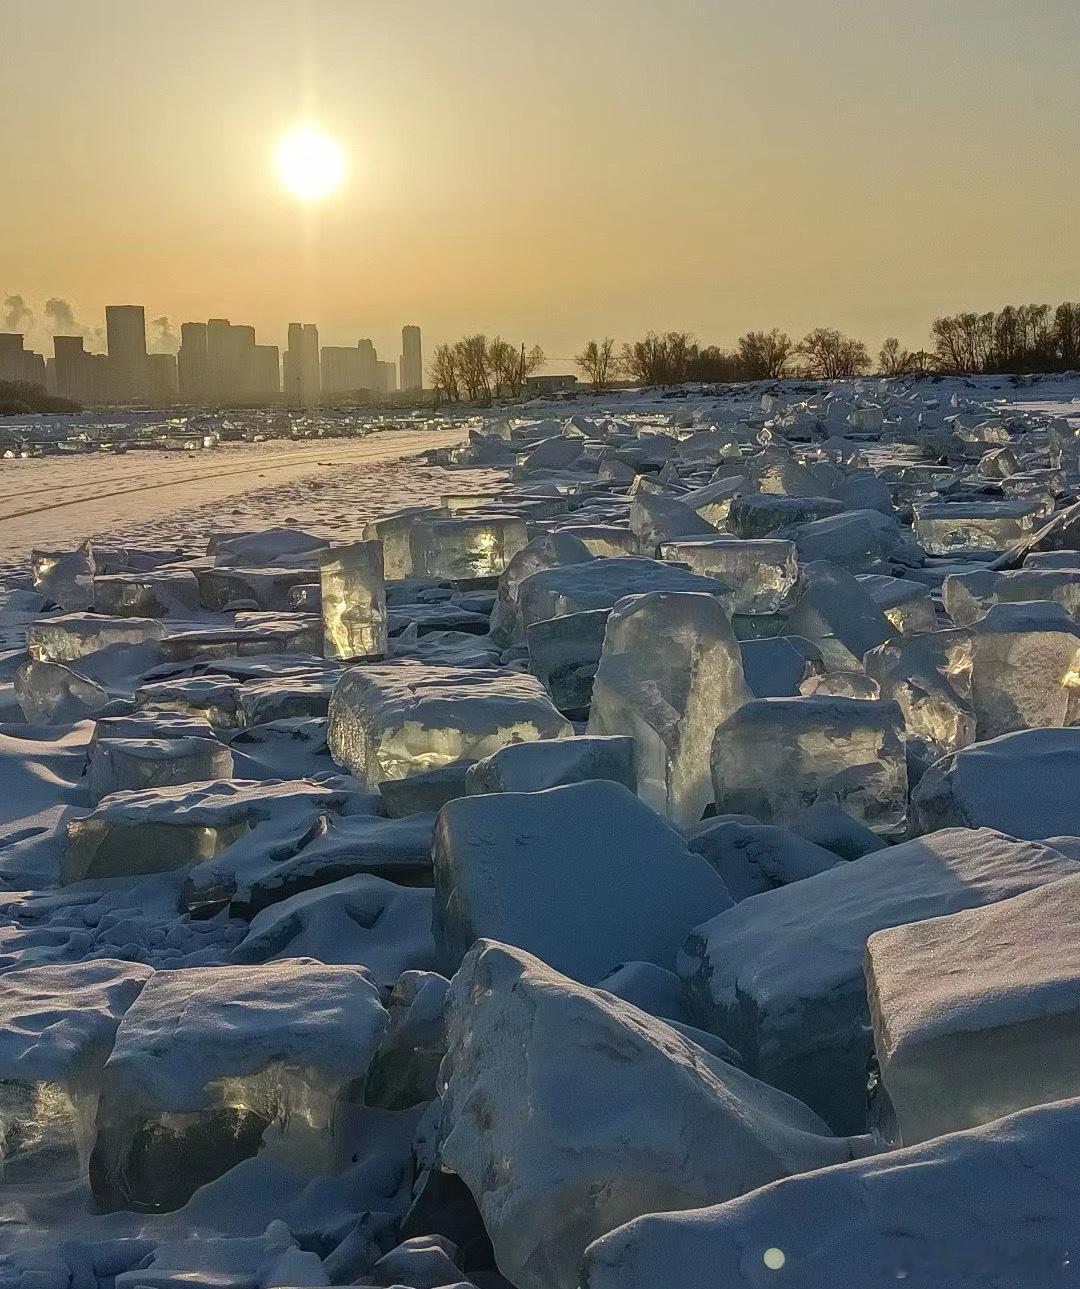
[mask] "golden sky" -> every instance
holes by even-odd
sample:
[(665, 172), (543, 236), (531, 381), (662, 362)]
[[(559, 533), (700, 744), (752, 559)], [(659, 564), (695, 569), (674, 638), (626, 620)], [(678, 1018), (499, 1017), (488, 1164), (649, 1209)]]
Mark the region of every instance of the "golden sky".
[[(137, 302), (175, 321), (221, 316), (256, 325), (262, 342), (281, 343), (289, 319), (316, 320), (324, 344), (372, 336), (385, 357), (397, 356), (401, 323), (421, 323), (427, 347), (472, 329), (542, 343), (556, 369), (592, 334), (631, 338), (647, 329), (688, 328), (702, 341), (729, 344), (746, 328), (842, 326), (877, 346), (887, 333), (920, 345), (936, 312), (1080, 297), (1080, 3), (1070, 0), (366, 0), (0, 0), (0, 293), (70, 300), (82, 321), (99, 324), (106, 302)], [(347, 150), (350, 175), (341, 191), (318, 206), (304, 206), (282, 188), (271, 161), (275, 142), (298, 121), (315, 121)]]

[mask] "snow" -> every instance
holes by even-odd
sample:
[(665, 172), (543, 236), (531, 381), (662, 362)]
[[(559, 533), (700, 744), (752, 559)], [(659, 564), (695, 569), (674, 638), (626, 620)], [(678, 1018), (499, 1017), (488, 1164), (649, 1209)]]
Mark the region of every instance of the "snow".
[(1063, 1101), (1000, 1120), (990, 1125), (875, 1158), (864, 1159), (783, 1180), (716, 1207), (642, 1217), (599, 1240), (587, 1250), (581, 1283), (585, 1289), (760, 1289), (773, 1284), (801, 1289), (831, 1289), (840, 1284), (866, 1289), (893, 1289), (899, 1283), (935, 1289), (1052, 1289), (1072, 1282), (1080, 1188), (1074, 1161), (1080, 1145), (1080, 1101)]

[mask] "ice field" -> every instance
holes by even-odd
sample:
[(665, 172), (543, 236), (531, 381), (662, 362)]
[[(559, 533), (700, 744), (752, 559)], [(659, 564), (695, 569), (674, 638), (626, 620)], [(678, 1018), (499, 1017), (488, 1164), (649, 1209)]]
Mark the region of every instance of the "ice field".
[[(1080, 1276), (1080, 430), (1080, 382), (1001, 379), (625, 391), (318, 444), (260, 477), (258, 462), (281, 444), (241, 445), (228, 482), (212, 482), (229, 453), (104, 459), (1, 462), (0, 711), (0, 1289), (242, 1289), (318, 1285), (424, 1289), (865, 1289), (1051, 1289)], [(177, 487), (143, 491), (159, 464)]]

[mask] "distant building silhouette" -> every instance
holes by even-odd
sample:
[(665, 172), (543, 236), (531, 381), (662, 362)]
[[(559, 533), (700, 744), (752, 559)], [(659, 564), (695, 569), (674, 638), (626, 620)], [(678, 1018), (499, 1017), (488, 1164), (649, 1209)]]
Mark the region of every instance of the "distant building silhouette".
[(152, 353), (147, 356), (147, 395), (152, 402), (160, 404), (172, 404), (176, 402), (178, 394), (177, 360), (175, 355), (168, 353)]
[(102, 392), (94, 389), (96, 375), (94, 357), (85, 351), (84, 337), (55, 335), (53, 339), (54, 352), (52, 385), (55, 393), (63, 397), (82, 403), (94, 402)]
[(321, 388), (324, 396), (353, 393), (364, 388), (362, 354), (359, 347), (337, 346), (323, 346), (320, 351), (321, 371)]
[(377, 361), (378, 381), (378, 391), (384, 394), (391, 394), (397, 391), (397, 364), (392, 361)]
[(373, 343), (370, 339), (364, 338), (359, 341), (357, 347), (360, 352), (361, 372), (361, 387), (376, 392), (380, 391), (380, 381), (377, 352)]
[(414, 325), (405, 325), (402, 330), (402, 350), (400, 360), (400, 389), (405, 392), (419, 392), (423, 386), (423, 372), (421, 331), (419, 327)]
[(146, 398), (149, 391), (146, 339), (145, 314), (144, 307), (137, 305), (114, 305), (105, 307), (110, 391), (112, 397), (120, 402), (134, 402)]
[(253, 392), (257, 401), (272, 401), (279, 397), (281, 390), (281, 373), (280, 352), (278, 346), (270, 345), (256, 345), (254, 351)]
[(288, 346), (283, 363), (285, 400), (288, 405), (305, 408), (319, 406), (321, 392), (320, 359), (317, 327), (313, 324), (290, 323), (288, 330)]
[(0, 380), (9, 381), (21, 381), (46, 386), (46, 369), (44, 356), (24, 348), (24, 336), (20, 333), (0, 333)]
[(180, 400), (185, 403), (202, 403), (210, 400), (207, 323), (188, 322), (181, 325), (181, 345), (177, 356), (178, 366), (178, 389)]

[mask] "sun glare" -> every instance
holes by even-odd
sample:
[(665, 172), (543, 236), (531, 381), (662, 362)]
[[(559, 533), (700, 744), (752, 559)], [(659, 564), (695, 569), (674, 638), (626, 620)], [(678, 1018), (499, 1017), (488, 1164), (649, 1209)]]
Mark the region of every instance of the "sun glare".
[(345, 158), (342, 148), (333, 138), (316, 129), (305, 127), (294, 130), (281, 139), (276, 149), (275, 158), (278, 174), (285, 187), (303, 201), (315, 201), (325, 198), (339, 188), (345, 175)]

